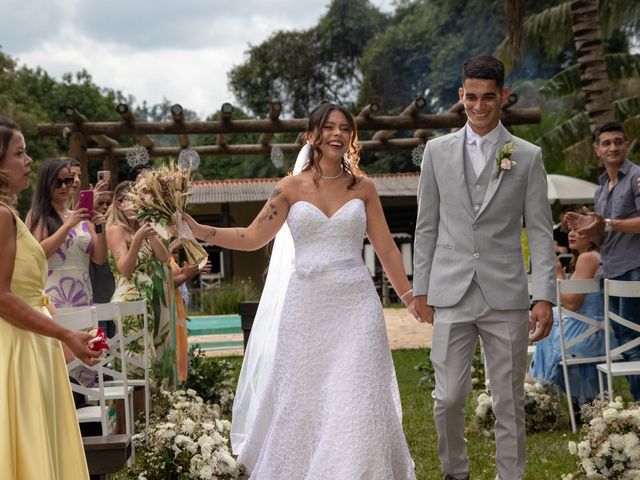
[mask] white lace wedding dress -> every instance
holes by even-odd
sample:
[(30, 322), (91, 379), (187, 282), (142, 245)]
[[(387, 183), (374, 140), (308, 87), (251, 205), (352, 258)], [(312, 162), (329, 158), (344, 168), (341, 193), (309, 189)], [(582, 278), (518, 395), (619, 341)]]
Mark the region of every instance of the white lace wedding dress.
[(333, 216), (328, 217), (310, 202), (298, 201), (291, 206), (287, 221), (295, 244), (295, 263), (283, 307), (272, 377), (238, 460), (249, 468), (253, 480), (415, 480), (414, 468), (402, 429), (400, 399), (380, 302), (361, 254), (366, 227), (365, 204), (357, 198), (346, 202)]

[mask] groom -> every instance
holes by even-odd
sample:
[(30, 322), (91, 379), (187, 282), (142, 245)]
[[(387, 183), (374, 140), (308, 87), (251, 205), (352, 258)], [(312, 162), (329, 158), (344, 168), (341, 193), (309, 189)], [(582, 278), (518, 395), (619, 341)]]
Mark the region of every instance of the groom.
[[(479, 335), (483, 342), (496, 422), (497, 479), (502, 480), (523, 479), (525, 467), (524, 383), (528, 338), (535, 341), (548, 335), (552, 325), (552, 302), (556, 301), (551, 211), (547, 199), (546, 177), (540, 148), (511, 135), (500, 123), (501, 108), (510, 93), (504, 86), (504, 64), (492, 56), (479, 56), (465, 62), (459, 95), (468, 119), (466, 126), (458, 131), (429, 141), (425, 149), (418, 193), (419, 204), (415, 238), (413, 293), (421, 320), (434, 325), (431, 356), (436, 378), (434, 414), (439, 437), (438, 452), (446, 480), (464, 480), (470, 478), (465, 437), (465, 401), (471, 390), (470, 368)], [(529, 321), (530, 301), (521, 248), (521, 229), (525, 222), (532, 262), (532, 309)]]

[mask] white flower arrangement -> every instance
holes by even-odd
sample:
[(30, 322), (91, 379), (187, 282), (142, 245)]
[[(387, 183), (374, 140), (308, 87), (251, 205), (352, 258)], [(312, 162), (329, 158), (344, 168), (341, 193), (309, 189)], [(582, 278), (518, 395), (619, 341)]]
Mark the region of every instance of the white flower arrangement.
[[(569, 442), (568, 449), (571, 454), (578, 456), (581, 473), (589, 480), (611, 479), (626, 480), (640, 480), (640, 403), (631, 403), (625, 408), (624, 403), (621, 397), (616, 397), (615, 401), (608, 403), (597, 401), (591, 406), (583, 407), (582, 415), (587, 421), (582, 428), (580, 442)], [(564, 479), (580, 478), (569, 475)]]
[(205, 404), (193, 389), (170, 392), (161, 392), (164, 401), (168, 402), (159, 415), (154, 415), (148, 427), (133, 437), (137, 455), (137, 459), (131, 474), (136, 475), (138, 479), (157, 480), (170, 478), (206, 480), (229, 480), (239, 478), (242, 468), (235, 460), (229, 450), (229, 439), (230, 421), (221, 418), (218, 405)]
[[(540, 382), (530, 382), (526, 381), (524, 385), (525, 395), (525, 414), (526, 428), (528, 432), (536, 432), (553, 430), (559, 427), (561, 418), (561, 409), (552, 386), (545, 385)], [(473, 419), (472, 428), (478, 433), (489, 436), (493, 434), (495, 418), (492, 408), (492, 398), (489, 392), (481, 392), (476, 398), (476, 406)]]

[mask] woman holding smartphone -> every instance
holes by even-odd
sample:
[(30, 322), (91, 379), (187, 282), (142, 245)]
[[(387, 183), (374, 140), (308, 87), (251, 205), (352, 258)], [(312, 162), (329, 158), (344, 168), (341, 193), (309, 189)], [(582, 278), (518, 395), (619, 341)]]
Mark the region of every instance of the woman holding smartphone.
[[(107, 260), (107, 245), (104, 230), (105, 216), (93, 211), (93, 204), (88, 195), (86, 205), (73, 210), (67, 208), (72, 192), (74, 180), (67, 163), (59, 159), (48, 159), (39, 168), (35, 192), (27, 223), (32, 233), (40, 243), (45, 253), (49, 269), (46, 291), (55, 307), (73, 307), (93, 304), (93, 295), (89, 278), (89, 263), (104, 264)], [(102, 229), (102, 233), (96, 233), (96, 227)]]

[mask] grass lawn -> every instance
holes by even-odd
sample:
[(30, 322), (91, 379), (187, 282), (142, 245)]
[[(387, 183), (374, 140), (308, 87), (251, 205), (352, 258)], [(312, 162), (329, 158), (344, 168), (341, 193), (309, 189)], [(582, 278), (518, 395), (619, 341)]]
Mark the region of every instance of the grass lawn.
[[(442, 475), (436, 451), (437, 436), (433, 416), (433, 401), (428, 387), (419, 384), (421, 373), (414, 368), (416, 364), (426, 361), (426, 350), (395, 350), (393, 355), (403, 406), (403, 420), (405, 432), (411, 453), (416, 464), (417, 480), (442, 480)], [(562, 474), (572, 473), (577, 470), (576, 457), (572, 457), (567, 451), (567, 442), (578, 438), (569, 430), (564, 431), (532, 434), (527, 437), (527, 467), (526, 480), (559, 480)], [(469, 453), (471, 464), (471, 479), (476, 480), (495, 480), (495, 444), (492, 438), (475, 435), (467, 435)], [(469, 419), (472, 408), (470, 399), (467, 410)]]

